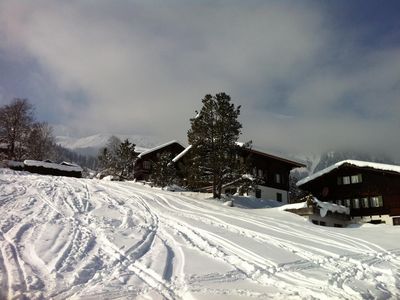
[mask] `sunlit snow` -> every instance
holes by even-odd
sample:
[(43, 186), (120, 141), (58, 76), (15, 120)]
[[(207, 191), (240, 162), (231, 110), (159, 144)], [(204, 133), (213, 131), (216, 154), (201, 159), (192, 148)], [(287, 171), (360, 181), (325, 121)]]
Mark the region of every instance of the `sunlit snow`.
[(299, 216), (281, 210), (273, 201), (262, 201), (264, 208), (252, 209), (246, 208), (246, 198), (237, 199), (238, 207), (223, 206), (223, 202), (208, 199), (202, 194), (183, 192), (168, 192), (131, 182), (117, 182), (37, 175), (0, 169), (0, 298), (11, 299), (49, 299), (241, 299), (399, 299), (400, 265), (399, 228), (386, 225), (372, 225), (355, 228), (332, 228), (316, 226)]

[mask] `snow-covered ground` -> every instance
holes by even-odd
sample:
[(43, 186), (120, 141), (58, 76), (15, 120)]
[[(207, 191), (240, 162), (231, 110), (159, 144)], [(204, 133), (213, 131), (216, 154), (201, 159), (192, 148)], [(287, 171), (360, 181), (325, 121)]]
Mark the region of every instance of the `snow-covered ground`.
[(318, 227), (300, 217), (277, 208), (247, 209), (241, 200), (241, 207), (228, 207), (217, 201), (201, 199), (201, 195), (188, 193), (162, 191), (131, 182), (115, 182), (35, 175), (0, 168), (0, 299), (40, 298), (66, 299), (249, 299), (398, 299), (400, 295), (400, 228), (382, 225), (353, 228), (336, 228)]

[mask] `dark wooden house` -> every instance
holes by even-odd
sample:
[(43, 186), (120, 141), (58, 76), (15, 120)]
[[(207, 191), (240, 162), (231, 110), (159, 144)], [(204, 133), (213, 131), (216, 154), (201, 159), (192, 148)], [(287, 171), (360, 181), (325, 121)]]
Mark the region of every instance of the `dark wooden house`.
[[(253, 194), (255, 197), (260, 198), (275, 200), (285, 203), (288, 203), (289, 195), (289, 175), (292, 168), (305, 167), (303, 164), (284, 158), (269, 154), (259, 150), (253, 149), (241, 149), (238, 154), (249, 161), (252, 175), (250, 174), (253, 178), (257, 178), (259, 183), (256, 188)], [(190, 150), (191, 146), (189, 146), (173, 159), (173, 162), (178, 165), (178, 170), (185, 167), (181, 165), (188, 164), (187, 158), (185, 161), (185, 156), (190, 155)], [(237, 187), (234, 182), (223, 186), (223, 192), (228, 193), (234, 193)]]
[(254, 193), (257, 198), (261, 198), (275, 200), (285, 203), (289, 203), (289, 176), (292, 169), (301, 167), (305, 167), (305, 165), (301, 163), (261, 151), (256, 149), (248, 149), (241, 154), (245, 157), (248, 158), (251, 166), (253, 176), (258, 178), (259, 183)]
[(297, 183), (298, 187), (310, 193), (321, 201), (334, 203), (339, 205), (343, 205), (350, 208), (350, 215), (353, 221), (377, 223), (383, 222), (389, 224), (400, 225), (400, 166), (352, 160), (347, 160), (335, 164), (308, 177), (302, 180)]
[(143, 180), (148, 181), (152, 171), (152, 167), (154, 163), (158, 161), (162, 153), (171, 153), (173, 157), (177, 155), (182, 152), (186, 148), (182, 144), (175, 140), (174, 140), (158, 146), (143, 152), (139, 154), (134, 166), (134, 178), (137, 180)]

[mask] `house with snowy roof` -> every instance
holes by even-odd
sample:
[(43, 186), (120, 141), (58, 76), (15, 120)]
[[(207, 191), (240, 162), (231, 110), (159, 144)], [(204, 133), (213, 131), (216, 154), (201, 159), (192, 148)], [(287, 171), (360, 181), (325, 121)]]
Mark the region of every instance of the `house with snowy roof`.
[(149, 180), (152, 170), (153, 165), (160, 159), (162, 153), (171, 153), (173, 157), (174, 157), (181, 153), (185, 148), (181, 143), (175, 140), (173, 140), (155, 147), (145, 151), (139, 154), (135, 163), (134, 168), (134, 178), (137, 180), (142, 180), (146, 181)]
[[(245, 159), (248, 159), (252, 172), (249, 177), (253, 178), (257, 178), (258, 185), (252, 194), (257, 198), (276, 200), (283, 203), (288, 203), (289, 199), (289, 176), (292, 169), (300, 167), (305, 167), (305, 165), (301, 163), (285, 158), (267, 153), (257, 149), (251, 148), (249, 149), (242, 149), (239, 155)], [(188, 163), (185, 157), (190, 154), (191, 145), (189, 145), (172, 160), (178, 166), (178, 170), (183, 169), (185, 164)], [(237, 189), (236, 183), (232, 182), (223, 186), (223, 193), (235, 193)]]
[(353, 160), (346, 160), (337, 163), (331, 166), (313, 174), (301, 180), (297, 183), (298, 187), (309, 192), (315, 197), (323, 202), (328, 202), (342, 206), (347, 206), (350, 210), (350, 216), (353, 222), (385, 223), (395, 225), (400, 225), (400, 166)]

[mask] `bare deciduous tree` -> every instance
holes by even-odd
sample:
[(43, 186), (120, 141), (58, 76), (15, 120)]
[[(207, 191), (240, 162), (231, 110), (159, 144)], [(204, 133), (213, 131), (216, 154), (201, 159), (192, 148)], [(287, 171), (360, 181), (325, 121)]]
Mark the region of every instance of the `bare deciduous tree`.
[(29, 103), (27, 99), (22, 99), (16, 98), (11, 103), (0, 108), (0, 137), (2, 141), (8, 145), (7, 159), (22, 159), (26, 151), (26, 142), (29, 137), (29, 135), (33, 120), (33, 106)]
[(52, 127), (45, 122), (39, 122), (33, 124), (30, 132), (27, 145), (28, 149), (27, 148), (28, 158), (38, 160), (43, 160), (49, 158), (53, 156), (54, 148), (55, 143), (54, 138), (52, 131)]

